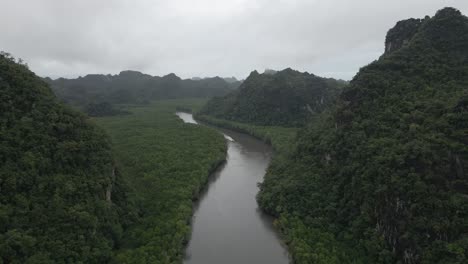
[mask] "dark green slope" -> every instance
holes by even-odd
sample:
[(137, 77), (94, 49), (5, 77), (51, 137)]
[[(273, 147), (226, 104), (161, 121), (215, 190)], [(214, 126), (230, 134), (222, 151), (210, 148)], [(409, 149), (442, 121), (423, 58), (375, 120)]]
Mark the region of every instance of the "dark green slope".
[(250, 75), (237, 90), (223, 97), (212, 98), (200, 112), (201, 115), (209, 115), (214, 117), (260, 125), (301, 126), (307, 121), (323, 111), (328, 107), (333, 104), (336, 98), (345, 82), (318, 77), (312, 74), (303, 73), (289, 69), (277, 72), (267, 72), (263, 74), (253, 71)]
[(218, 77), (193, 80), (191, 79), (182, 79), (174, 74), (170, 74), (162, 77), (152, 76), (135, 71), (123, 71), (117, 75), (90, 74), (76, 79), (67, 79), (61, 78), (54, 80), (47, 78), (45, 79), (50, 85), (59, 98), (70, 104), (82, 107), (91, 103), (95, 104), (104, 102), (112, 104), (125, 103), (144, 103), (153, 100), (184, 98), (205, 98), (215, 96), (221, 96), (226, 94), (240, 85), (240, 81), (234, 81), (228, 82), (223, 79)]
[(105, 263), (110, 260), (112, 251), (117, 245), (122, 228), (119, 218), (121, 211), (119, 206), (125, 202), (113, 165), (109, 141), (102, 131), (90, 124), (85, 116), (69, 109), (59, 103), (46, 83), (36, 76), (23, 65), (17, 63), (9, 55), (2, 53), (0, 57), (0, 263)]
[(439, 11), (434, 17), (420, 20), (413, 19), (400, 22), (389, 32), (386, 42), (386, 53), (378, 60), (363, 68), (344, 90), (333, 113), (322, 118), (321, 122), (302, 131), (299, 136), (295, 153), (286, 160), (276, 161), (269, 171), (258, 198), (261, 207), (279, 217), (278, 226), (284, 233), (296, 263), (468, 263), (468, 19), (455, 9), (447, 8)]

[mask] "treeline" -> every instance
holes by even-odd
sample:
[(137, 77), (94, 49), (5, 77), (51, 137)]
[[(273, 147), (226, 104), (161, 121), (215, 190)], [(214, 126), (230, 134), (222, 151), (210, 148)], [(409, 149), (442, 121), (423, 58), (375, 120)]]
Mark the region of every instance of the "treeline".
[(203, 115), (196, 113), (195, 117), (199, 121), (216, 126), (225, 128), (242, 133), (246, 133), (272, 146), (274, 150), (280, 153), (288, 153), (293, 150), (296, 134), (299, 128), (274, 126), (259, 126), (246, 123), (231, 121), (223, 119), (215, 118), (211, 116)]
[(87, 111), (89, 104), (99, 104), (106, 103), (111, 105), (120, 104), (147, 104), (153, 100), (184, 98), (205, 98), (224, 95), (237, 88), (241, 82), (231, 78), (224, 79), (219, 77), (210, 78), (182, 79), (174, 74), (170, 74), (162, 77), (148, 75), (135, 71), (123, 71), (117, 75), (90, 74), (76, 79), (69, 79), (61, 78), (54, 80), (45, 77), (45, 81), (49, 83), (58, 97), (68, 104), (76, 106)]
[(0, 53), (0, 263), (105, 263), (110, 261), (114, 250), (120, 247), (123, 230), (129, 222), (127, 201), (125, 187), (121, 180), (119, 171), (115, 168), (109, 140), (104, 133), (89, 121), (87, 117), (59, 103), (46, 83), (7, 53)]
[(223, 97), (216, 97), (210, 100), (202, 110), (201, 108), (200, 114), (241, 122), (251, 123), (256, 125), (283, 126), (293, 127), (302, 126), (335, 103), (335, 101), (342, 88), (346, 83), (345, 81), (323, 78), (307, 73), (303, 73), (289, 69), (277, 72), (269, 70), (262, 74), (254, 70), (238, 89)]

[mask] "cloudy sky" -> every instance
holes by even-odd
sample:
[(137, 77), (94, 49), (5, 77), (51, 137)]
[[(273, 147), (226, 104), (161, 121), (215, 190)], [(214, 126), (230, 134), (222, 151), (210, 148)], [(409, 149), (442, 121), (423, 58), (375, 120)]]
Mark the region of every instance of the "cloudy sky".
[(280, 69), (289, 67), (323, 76), (351, 79), (360, 68), (376, 59), (383, 51), (385, 34), (397, 21), (411, 17), (433, 16), (438, 9), (449, 6), (460, 9), (464, 14), (468, 14), (468, 0), (263, 0), (54, 0), (0, 0), (0, 50), (6, 51), (25, 60), (38, 75), (56, 77), (75, 77), (92, 73), (109, 73), (114, 74), (127, 69), (137, 70), (154, 75), (163, 75), (173, 72), (183, 77), (232, 76), (244, 78), (254, 69), (262, 72), (265, 68)]

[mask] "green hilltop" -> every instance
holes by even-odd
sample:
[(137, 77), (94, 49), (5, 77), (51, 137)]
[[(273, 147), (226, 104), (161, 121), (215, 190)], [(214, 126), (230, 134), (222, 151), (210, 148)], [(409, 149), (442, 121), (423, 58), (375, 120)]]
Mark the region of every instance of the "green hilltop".
[(323, 78), (307, 73), (303, 73), (290, 69), (287, 69), (277, 72), (269, 70), (262, 74), (254, 70), (250, 75), (241, 85), (238, 89), (223, 97), (215, 97), (209, 101), (199, 114), (241, 122), (262, 125), (289, 126), (287, 127), (301, 126), (325, 110), (334, 103), (339, 93), (346, 82), (332, 79)]
[(299, 133), (296, 150), (290, 157), (276, 162), (271, 167), (261, 188), (258, 200), (262, 208), (279, 218), (277, 225), (284, 234), (296, 263), (466, 263), (468, 256), (468, 62), (468, 18), (452, 7), (439, 10), (433, 18), (413, 19), (400, 22), (387, 34), (386, 53), (376, 61), (361, 69), (339, 97), (333, 111)]
[(90, 123), (87, 117), (61, 104), (55, 97), (48, 85), (23, 65), (18, 63), (9, 54), (4, 53), (0, 55), (0, 227), (0, 263), (105, 263), (111, 259), (113, 249), (118, 246), (125, 221), (126, 194), (120, 181), (120, 177), (114, 166), (109, 140), (100, 129)]

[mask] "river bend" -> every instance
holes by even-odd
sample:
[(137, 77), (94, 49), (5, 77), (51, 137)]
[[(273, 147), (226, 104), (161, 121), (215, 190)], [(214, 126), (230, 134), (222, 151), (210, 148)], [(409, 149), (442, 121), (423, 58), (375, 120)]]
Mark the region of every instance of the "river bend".
[[(250, 136), (228, 130), (215, 128), (223, 134), (228, 143), (227, 162), (213, 174), (206, 191), (197, 203), (192, 222), (192, 235), (186, 250), (185, 264), (289, 264), (288, 254), (272, 225), (272, 218), (262, 213), (257, 204), (255, 197), (258, 191), (257, 183), (262, 181), (272, 155), (272, 149), (262, 142)], [(175, 113), (185, 122), (197, 124), (191, 114), (180, 112)]]

